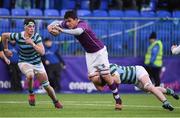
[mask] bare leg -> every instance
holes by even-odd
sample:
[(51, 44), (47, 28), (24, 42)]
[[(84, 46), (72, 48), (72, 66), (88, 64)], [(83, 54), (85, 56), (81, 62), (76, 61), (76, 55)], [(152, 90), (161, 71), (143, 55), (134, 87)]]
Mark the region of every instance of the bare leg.
[(33, 91), (34, 79), (33, 81), (34, 75), (33, 71), (29, 71), (26, 75), (28, 86), (29, 95), (28, 102), (29, 100), (29, 105), (34, 106), (35, 106), (35, 96)]
[(140, 79), (140, 80), (144, 86), (144, 89), (150, 92), (156, 96), (163, 104), (162, 107), (171, 111), (174, 110), (173, 106), (169, 103), (163, 93), (152, 84), (148, 75), (144, 76)]
[(166, 98), (160, 90), (156, 88), (152, 83), (151, 85), (151, 81), (149, 77), (147, 76), (149, 75), (144, 75), (146, 76), (143, 76), (140, 80), (143, 85), (144, 85), (144, 89), (150, 92), (156, 96), (161, 102), (163, 102), (167, 100)]
[[(46, 91), (50, 97), (53, 101), (57, 101), (57, 97), (56, 97), (54, 89), (48, 84), (45, 86), (43, 86)], [(38, 73), (36, 76), (38, 80), (39, 80), (42, 85), (47, 82), (48, 82), (48, 78), (46, 74), (44, 73)]]
[(179, 96), (174, 92), (175, 91), (169, 88), (159, 87), (155, 87), (158, 89), (164, 94), (169, 95), (171, 95), (174, 99), (179, 100)]
[(33, 78), (35, 77), (29, 76), (28, 75), (27, 80), (28, 85), (29, 93), (33, 93), (33, 85), (34, 83)]
[(45, 89), (48, 94), (52, 100), (54, 104), (55, 108), (59, 109), (63, 108), (62, 104), (59, 102), (57, 98), (54, 90), (49, 84), (48, 78), (46, 73), (38, 73), (36, 76), (38, 80), (39, 80), (41, 84)]

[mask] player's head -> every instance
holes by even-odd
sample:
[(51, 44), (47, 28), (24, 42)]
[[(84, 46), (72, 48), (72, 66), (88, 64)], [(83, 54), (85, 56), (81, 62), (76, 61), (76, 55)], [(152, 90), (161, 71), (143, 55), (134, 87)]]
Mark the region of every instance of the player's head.
[(149, 39), (150, 43), (154, 42), (156, 40), (157, 36), (156, 37), (156, 32), (152, 32), (150, 35)]
[(44, 40), (44, 42), (45, 46), (50, 47), (51, 47), (53, 42), (52, 41), (49, 37), (46, 37)]
[(35, 23), (34, 19), (30, 18), (26, 18), (24, 21), (24, 26), (25, 32), (26, 32), (31, 35), (34, 34), (35, 28)]
[(66, 11), (65, 16), (64, 14), (64, 19), (66, 22), (67, 27), (71, 29), (75, 28), (76, 27), (78, 23), (78, 19), (76, 11), (70, 10), (71, 11)]

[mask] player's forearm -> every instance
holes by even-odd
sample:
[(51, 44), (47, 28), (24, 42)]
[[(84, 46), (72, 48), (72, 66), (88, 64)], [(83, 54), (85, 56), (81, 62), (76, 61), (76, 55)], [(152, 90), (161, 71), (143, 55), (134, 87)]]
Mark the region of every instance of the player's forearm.
[(180, 44), (179, 46), (173, 49), (172, 52), (174, 54), (179, 54), (180, 52)]
[(49, 24), (47, 28), (50, 33), (53, 29), (53, 27), (57, 26), (60, 27), (62, 22), (64, 21), (60, 21), (56, 20), (54, 21), (50, 24)]
[(63, 21), (60, 21), (56, 20), (52, 22), (49, 26), (54, 26), (52, 25), (60, 26)]
[(65, 33), (73, 35), (79, 35), (83, 33), (83, 29), (81, 28), (77, 28), (75, 29), (62, 29), (62, 32)]
[(2, 41), (4, 49), (8, 49), (8, 44), (9, 34), (7, 33), (3, 33), (2, 36)]
[(35, 50), (41, 55), (44, 55), (45, 54), (45, 50), (43, 46), (42, 45), (38, 45), (34, 43), (32, 45)]
[(9, 59), (6, 57), (3, 51), (0, 51), (0, 58), (2, 58), (8, 65), (10, 63)]
[(0, 58), (3, 59), (4, 59), (4, 55), (3, 51), (0, 51)]

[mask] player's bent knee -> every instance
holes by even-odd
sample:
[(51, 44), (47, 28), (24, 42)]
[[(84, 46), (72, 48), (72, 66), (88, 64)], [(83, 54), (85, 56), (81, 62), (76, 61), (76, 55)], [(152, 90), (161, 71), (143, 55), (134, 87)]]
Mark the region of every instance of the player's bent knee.
[(29, 79), (33, 79), (34, 77), (34, 73), (32, 72), (28, 72), (27, 74), (26, 72), (26, 77)]
[(104, 89), (104, 87), (102, 86), (96, 86), (96, 89), (99, 91), (103, 91)]
[(95, 74), (90, 74), (88, 77), (90, 81), (94, 82), (98, 81), (99, 75), (98, 73), (93, 73)]
[(96, 67), (98, 70), (100, 74), (103, 79), (110, 76), (110, 72), (109, 67), (107, 67), (103, 65), (100, 65)]
[(95, 76), (97, 77), (94, 77), (90, 79), (94, 84), (98, 84), (99, 83), (100, 85), (99, 76)]
[(109, 69), (105, 69), (100, 71), (100, 76), (101, 74), (102, 78), (105, 78), (110, 76), (110, 72)]
[(107, 74), (103, 74), (101, 75), (102, 79), (109, 78), (110, 77), (110, 73), (105, 73)]
[(152, 83), (147, 83), (144, 85), (144, 89), (148, 91), (152, 91), (152, 90), (154, 86)]

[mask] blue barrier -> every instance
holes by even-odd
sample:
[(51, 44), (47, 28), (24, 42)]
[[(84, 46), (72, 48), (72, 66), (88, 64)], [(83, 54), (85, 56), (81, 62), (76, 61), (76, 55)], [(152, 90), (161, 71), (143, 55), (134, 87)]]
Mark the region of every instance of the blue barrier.
[[(93, 18), (95, 17), (90, 17), (85, 19), (89, 24), (97, 35), (97, 37), (103, 41), (107, 47), (108, 51), (109, 51), (109, 55), (114, 57), (131, 56), (137, 57), (138, 56), (144, 56), (146, 52), (147, 48), (149, 44), (148, 39), (149, 36), (152, 31), (156, 31), (158, 39), (162, 40), (162, 41), (164, 48), (164, 55), (170, 57), (171, 53), (170, 49), (172, 44), (177, 44), (179, 43), (180, 35), (179, 30), (180, 32), (180, 25), (179, 21), (175, 18), (168, 19), (158, 18), (144, 18), (146, 19), (138, 18), (129, 18), (123, 17), (125, 18), (113, 17), (99, 17)], [(43, 17), (37, 20), (37, 31), (41, 34), (43, 38), (48, 37), (49, 37), (58, 43), (62, 44), (66, 41), (67, 47), (60, 50), (63, 55), (69, 55), (84, 54), (84, 50), (80, 47), (78, 42), (76, 42), (73, 36), (65, 35), (67, 34), (62, 34), (56, 37), (52, 36), (47, 30), (48, 21), (51, 21)], [(19, 32), (23, 30), (22, 26), (16, 23), (22, 23), (16, 21), (20, 21), (25, 17), (20, 17), (21, 20), (14, 20), (14, 17), (7, 17), (6, 20), (0, 18), (0, 35), (4, 32)], [(50, 17), (52, 22), (52, 18), (54, 19), (56, 18)]]

